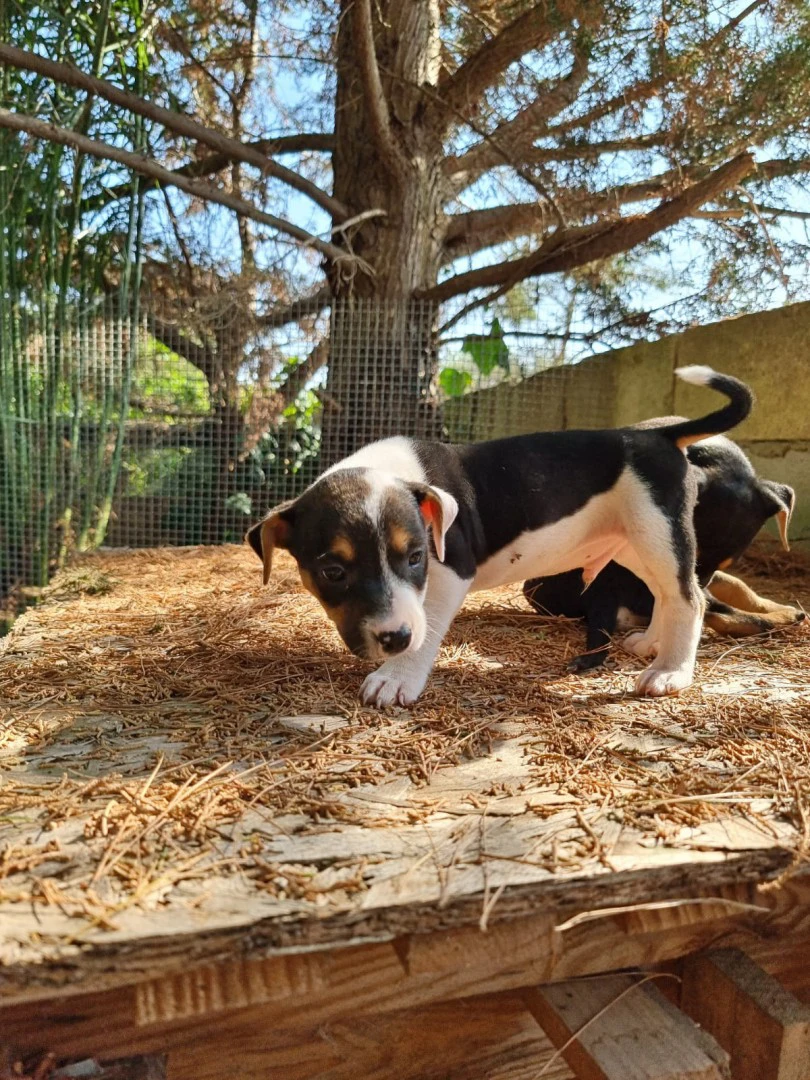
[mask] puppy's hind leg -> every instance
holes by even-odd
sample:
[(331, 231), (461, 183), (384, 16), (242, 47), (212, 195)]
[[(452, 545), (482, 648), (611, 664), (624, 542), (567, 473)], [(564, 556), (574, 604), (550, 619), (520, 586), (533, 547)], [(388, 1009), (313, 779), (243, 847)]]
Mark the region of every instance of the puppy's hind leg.
[(740, 579), (721, 571), (716, 571), (705, 590), (718, 601), (744, 612), (775, 615), (775, 620), (768, 620), (769, 628), (780, 625), (788, 625), (803, 621), (804, 613), (789, 605), (784, 605), (761, 596)]

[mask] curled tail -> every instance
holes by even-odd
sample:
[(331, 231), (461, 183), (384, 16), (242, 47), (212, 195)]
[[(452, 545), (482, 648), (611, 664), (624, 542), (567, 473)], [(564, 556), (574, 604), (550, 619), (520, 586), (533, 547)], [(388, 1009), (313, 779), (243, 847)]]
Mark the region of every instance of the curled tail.
[(689, 420), (659, 428), (659, 432), (674, 441), (679, 448), (684, 449), (695, 442), (727, 431), (746, 419), (753, 405), (753, 393), (747, 385), (736, 378), (716, 372), (708, 366), (692, 365), (676, 369), (675, 374), (685, 381), (693, 384), (704, 385), (725, 395), (730, 399), (727, 405), (699, 419)]

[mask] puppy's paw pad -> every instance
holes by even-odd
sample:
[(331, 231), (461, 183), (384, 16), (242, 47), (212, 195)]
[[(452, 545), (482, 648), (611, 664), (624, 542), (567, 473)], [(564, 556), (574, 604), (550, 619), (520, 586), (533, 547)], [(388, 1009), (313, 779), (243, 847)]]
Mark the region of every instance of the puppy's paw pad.
[(635, 688), (636, 693), (643, 696), (663, 696), (677, 693), (691, 685), (693, 680), (691, 671), (685, 670), (677, 670), (671, 671), (648, 668), (638, 677)]
[(411, 704), (417, 700), (424, 686), (424, 678), (415, 679), (406, 675), (385, 674), (378, 670), (367, 677), (362, 685), (360, 694), (362, 703), (382, 708), (395, 705), (406, 706)]
[(657, 656), (659, 647), (658, 641), (651, 638), (648, 632), (636, 632), (628, 635), (622, 642), (623, 649), (629, 653), (644, 658)]

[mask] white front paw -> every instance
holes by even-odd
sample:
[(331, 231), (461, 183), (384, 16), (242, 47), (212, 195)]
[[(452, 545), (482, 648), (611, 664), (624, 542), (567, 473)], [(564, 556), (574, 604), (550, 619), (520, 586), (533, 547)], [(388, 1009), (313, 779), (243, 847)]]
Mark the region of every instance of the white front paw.
[(407, 670), (393, 662), (386, 662), (379, 669), (368, 676), (362, 684), (360, 696), (362, 701), (366, 704), (382, 707), (393, 705), (406, 706), (416, 701), (424, 688), (428, 674), (415, 670)]
[(692, 670), (688, 667), (674, 670), (663, 670), (650, 667), (642, 672), (636, 681), (635, 692), (640, 695), (647, 696), (661, 696), (677, 693), (691, 685), (693, 678)]
[(659, 642), (648, 631), (636, 632), (628, 635), (622, 642), (622, 648), (629, 653), (644, 658), (653, 657), (658, 654), (659, 646)]

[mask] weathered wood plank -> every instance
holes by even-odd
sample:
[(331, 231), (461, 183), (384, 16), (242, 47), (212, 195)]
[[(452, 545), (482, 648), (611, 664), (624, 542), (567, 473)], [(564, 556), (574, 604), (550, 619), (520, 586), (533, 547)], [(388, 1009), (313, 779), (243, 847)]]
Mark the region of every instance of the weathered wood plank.
[[(110, 991), (0, 1007), (0, 1025), (22, 1047), (33, 1052), (52, 1049), (67, 1057), (89, 1056), (105, 1052), (146, 1053), (192, 1045), (225, 1019), (247, 1036), (256, 1022), (279, 1029), (338, 1021), (351, 1016), (389, 1012), (449, 1000), (629, 967), (646, 967), (737, 936), (752, 941), (756, 930), (769, 935), (805, 928), (810, 920), (810, 880), (797, 878), (781, 890), (770, 890), (759, 897), (737, 885), (726, 898), (652, 908), (584, 913), (552, 929), (549, 914), (503, 923), (485, 933), (476, 928), (444, 934), (420, 935), (389, 943), (236, 962), (165, 974), (164, 978)], [(750, 911), (756, 901), (764, 911)]]
[(774, 977), (790, 992), (805, 1004), (810, 1005), (810, 936), (794, 937), (788, 948), (781, 938), (758, 940), (746, 943), (744, 951), (766, 971)]
[(810, 1075), (810, 1007), (803, 1004), (776, 979), (739, 949), (722, 949), (691, 957), (684, 962), (681, 1000), (682, 1008), (716, 1038), (730, 1052), (733, 1080), (807, 1080)]
[[(742, 700), (754, 711), (754, 730), (771, 723), (780, 761), (804, 766), (805, 746), (785, 721), (810, 699), (799, 665), (776, 671), (776, 642), (734, 676), (732, 657), (705, 670), (700, 689), (661, 705), (624, 697), (630, 671), (577, 681), (562, 674), (577, 632), (568, 624), (543, 628), (521, 616), (520, 600), (508, 593), (471, 599), (424, 698), (406, 713), (379, 713), (356, 704), (362, 665), (339, 650), (314, 601), (301, 592), (291, 560), (281, 559), (273, 586), (261, 591), (249, 550), (223, 549), (98, 554), (87, 562), (115, 580), (104, 595), (55, 594), (23, 618), (0, 647), (0, 877), (0, 999), (23, 1001), (150, 980), (159, 996), (164, 977), (201, 967), (263, 960), (270, 955), (321, 950), (518, 922), (544, 911), (560, 919), (592, 909), (721, 896), (728, 885), (774, 879), (791, 862), (801, 837), (783, 803), (776, 807), (764, 766), (750, 770), (761, 745), (738, 720)], [(201, 972), (170, 988), (176, 1017), (202, 1015), (229, 997), (243, 1008), (273, 1001), (274, 987), (241, 979), (224, 988)], [(565, 934), (564, 969), (570, 975), (590, 968), (574, 927)], [(502, 978), (563, 976), (534, 952), (531, 969)], [(407, 952), (414, 971), (447, 966), (415, 945)], [(627, 954), (635, 958), (640, 934), (660, 932), (651, 919), (646, 930), (633, 929)], [(694, 775), (707, 777), (706, 789), (682, 783)], [(678, 924), (679, 949), (688, 941), (686, 923)], [(738, 734), (727, 738), (725, 715)]]
[(578, 1080), (720, 1080), (728, 1075), (728, 1055), (704, 1032), (652, 987), (634, 976), (614, 975), (535, 988), (523, 992), (527, 1006), (575, 1072)]
[(554, 1049), (517, 994), (482, 995), (481, 997), (379, 1016), (350, 1017), (315, 1028), (272, 1031), (258, 1024), (248, 1036), (241, 1029), (238, 1042), (232, 1039), (227, 1021), (193, 1046), (171, 1053), (169, 1080), (228, 1080), (237, 1075), (243, 1080), (456, 1080), (536, 1080), (543, 1069), (543, 1080), (573, 1080), (572, 1073), (561, 1057), (549, 1065)]

